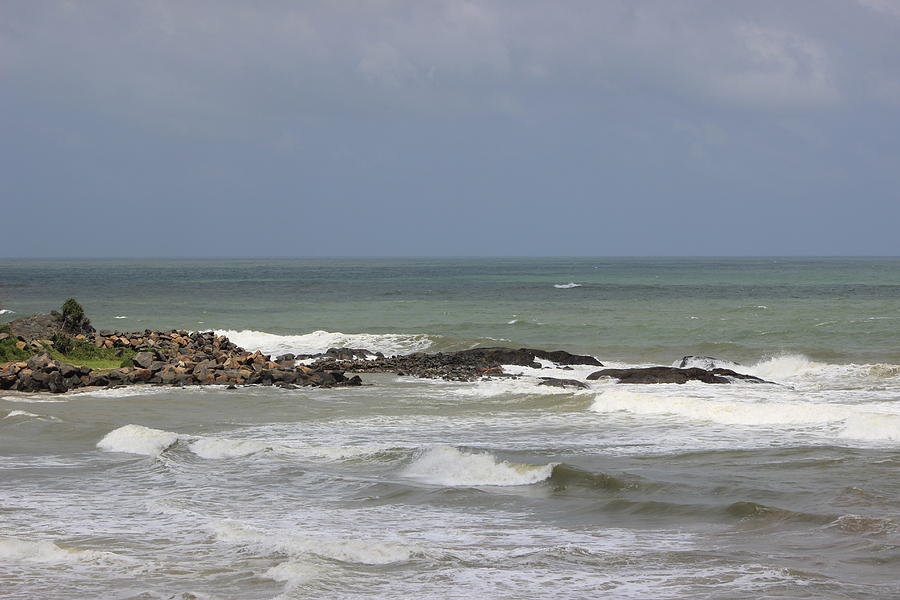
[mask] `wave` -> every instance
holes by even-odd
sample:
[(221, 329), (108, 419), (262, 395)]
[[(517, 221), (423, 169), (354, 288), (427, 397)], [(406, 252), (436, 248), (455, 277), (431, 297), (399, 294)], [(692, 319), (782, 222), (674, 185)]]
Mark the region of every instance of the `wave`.
[(878, 410), (884, 406), (802, 402), (771, 402), (735, 401), (634, 392), (614, 389), (599, 394), (591, 406), (590, 411), (601, 413), (625, 412), (637, 415), (653, 415), (685, 418), (690, 420), (728, 425), (753, 426), (811, 426), (834, 425), (829, 431), (840, 438), (874, 441), (900, 441), (900, 414)]
[(191, 452), (202, 458), (209, 459), (220, 459), (242, 457), (272, 449), (272, 446), (261, 442), (250, 440), (237, 440), (221, 438), (201, 438), (190, 443), (188, 447)]
[(744, 365), (723, 359), (703, 356), (690, 356), (673, 362), (674, 367), (698, 367), (707, 369), (725, 368), (777, 382), (804, 379), (816, 379), (823, 380), (845, 378), (900, 379), (900, 365), (880, 363), (872, 364), (835, 364), (816, 361), (802, 354), (782, 354), (767, 357), (753, 364)]
[(122, 315), (118, 316), (115, 316), (112, 318), (117, 319), (126, 319), (129, 317)]
[(534, 484), (549, 478), (557, 464), (534, 465), (501, 461), (490, 454), (463, 451), (451, 446), (436, 446), (423, 452), (402, 471), (404, 476), (433, 484), (451, 486), (513, 486)]
[(41, 415), (22, 410), (12, 410), (2, 419), (10, 419), (18, 417), (21, 418), (31, 418), (39, 420), (54, 421), (59, 422), (62, 420), (53, 416), (49, 416)]
[(12, 537), (0, 536), (0, 560), (7, 561), (18, 561), (48, 563), (109, 562), (132, 562), (131, 560), (111, 552), (73, 548), (63, 548), (48, 540), (30, 540)]
[(553, 467), (551, 474), (547, 481), (555, 491), (562, 491), (572, 487), (577, 487), (595, 490), (600, 489), (614, 491), (636, 486), (622, 479), (603, 473), (596, 473), (588, 471), (566, 464), (559, 464)]
[(133, 424), (129, 424), (112, 431), (105, 436), (97, 443), (97, 447), (105, 451), (138, 454), (150, 456), (157, 456), (179, 441), (179, 434), (173, 432), (150, 428)]
[(433, 340), (423, 334), (371, 334), (367, 333), (349, 334), (319, 330), (307, 334), (293, 335), (280, 335), (254, 330), (217, 330), (215, 334), (227, 336), (232, 342), (250, 351), (259, 350), (267, 354), (274, 355), (289, 353), (298, 354), (317, 354), (326, 352), (329, 348), (342, 347), (363, 348), (376, 352), (381, 352), (386, 355), (407, 354), (423, 351), (432, 346)]
[(582, 285), (574, 282), (568, 282), (570, 283), (562, 284), (554, 284), (553, 288), (562, 289), (569, 289), (573, 288), (582, 287)]
[(290, 556), (311, 555), (342, 562), (369, 565), (380, 565), (407, 562), (422, 551), (418, 547), (379, 540), (365, 540), (352, 537), (338, 537), (308, 536), (282, 530), (263, 530), (232, 521), (225, 521), (213, 525), (215, 536), (222, 541), (252, 547), (265, 552), (286, 554)]
[(15, 311), (13, 311), (9, 309), (0, 309), (0, 315), (9, 314), (15, 314)]

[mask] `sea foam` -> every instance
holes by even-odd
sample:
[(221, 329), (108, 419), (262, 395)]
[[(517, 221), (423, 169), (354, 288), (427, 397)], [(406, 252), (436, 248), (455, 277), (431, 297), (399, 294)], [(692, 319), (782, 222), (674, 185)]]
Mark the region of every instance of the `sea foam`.
[(45, 563), (111, 562), (131, 562), (124, 557), (111, 552), (70, 548), (63, 548), (48, 540), (30, 540), (12, 537), (0, 536), (0, 561), (19, 561)]
[(106, 451), (119, 452), (156, 456), (176, 443), (179, 438), (179, 434), (173, 432), (150, 428), (139, 425), (129, 424), (112, 431), (105, 436), (97, 443), (97, 447)]
[(364, 348), (374, 352), (381, 352), (386, 355), (407, 354), (423, 351), (432, 345), (432, 340), (424, 334), (371, 334), (367, 333), (349, 334), (338, 332), (319, 331), (298, 335), (281, 335), (251, 330), (217, 330), (216, 334), (226, 336), (234, 343), (250, 351), (258, 350), (273, 355), (288, 353), (299, 354), (313, 354), (324, 353), (330, 348), (341, 347)]
[(210, 459), (221, 459), (241, 457), (246, 456), (267, 450), (271, 448), (271, 446), (261, 442), (250, 440), (239, 440), (220, 438), (201, 438), (188, 445), (189, 450), (201, 458)]
[(533, 484), (548, 479), (557, 463), (543, 465), (533, 465), (500, 461), (491, 454), (462, 451), (452, 446), (436, 446), (425, 451), (403, 470), (404, 476), (434, 484), (452, 486), (513, 486)]
[(212, 525), (217, 538), (222, 541), (251, 547), (265, 552), (282, 553), (292, 556), (313, 555), (343, 562), (370, 565), (381, 565), (408, 561), (420, 550), (416, 547), (387, 541), (337, 537), (311, 536), (283, 530), (263, 530), (232, 521), (224, 521)]
[(562, 289), (569, 289), (573, 288), (582, 287), (582, 285), (574, 282), (568, 282), (570, 283), (562, 284), (554, 284), (553, 288)]

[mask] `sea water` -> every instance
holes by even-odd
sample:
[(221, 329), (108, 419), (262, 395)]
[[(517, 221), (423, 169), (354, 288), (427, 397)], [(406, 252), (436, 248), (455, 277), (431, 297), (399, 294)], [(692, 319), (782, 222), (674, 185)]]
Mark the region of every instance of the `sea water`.
[(596, 367), (507, 367), (519, 377), (463, 383), (364, 373), (364, 387), (327, 389), (136, 387), (49, 395), (2, 392), (0, 408), (0, 598), (597, 598), (900, 598), (900, 259), (554, 259), (409, 259), (0, 261), (0, 321), (57, 308), (67, 296), (77, 297), (98, 328), (124, 331), (169, 328), (219, 331), (251, 351), (313, 353), (337, 346), (363, 347), (388, 354), (455, 350), (490, 344), (589, 353), (612, 367), (678, 364), (685, 355), (713, 356), (717, 363), (774, 383), (620, 385), (611, 380), (591, 381), (588, 390), (539, 387), (539, 376), (585, 379)]

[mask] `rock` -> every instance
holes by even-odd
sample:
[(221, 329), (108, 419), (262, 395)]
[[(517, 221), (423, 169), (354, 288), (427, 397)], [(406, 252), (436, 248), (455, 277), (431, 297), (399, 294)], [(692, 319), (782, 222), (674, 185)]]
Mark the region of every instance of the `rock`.
[(277, 362), (290, 361), (294, 361), (295, 359), (295, 355), (291, 353), (287, 353), (285, 354), (279, 355), (276, 359)]
[(678, 368), (699, 368), (708, 370), (712, 370), (716, 368), (726, 368), (730, 369), (739, 365), (739, 363), (707, 356), (702, 356), (688, 355), (683, 357), (678, 363)]
[(587, 389), (590, 387), (586, 383), (572, 379), (564, 379), (548, 377), (541, 377), (541, 382), (537, 385), (541, 386), (560, 387), (564, 388), (567, 387), (572, 387), (580, 389)]
[(6, 333), (0, 333), (0, 341), (2, 341), (11, 337), (10, 334)]
[(52, 364), (52, 359), (48, 353), (44, 352), (33, 356), (26, 363), (27, 368), (36, 371), (42, 370), (49, 365)]
[(132, 362), (137, 366), (145, 369), (149, 368), (151, 364), (155, 361), (156, 357), (155, 353), (144, 351), (146, 352), (140, 352), (136, 354), (132, 358)]
[(24, 317), (8, 322), (11, 334), (18, 337), (25, 342), (30, 342), (36, 339), (46, 339), (50, 338), (55, 334), (61, 332), (61, 324), (59, 320), (56, 316), (48, 314), (36, 314), (28, 317)]
[(672, 383), (681, 384), (694, 380), (709, 383), (721, 384), (732, 383), (734, 379), (738, 379), (756, 383), (771, 383), (756, 377), (735, 372), (731, 370), (718, 368), (710, 370), (695, 368), (684, 369), (673, 367), (651, 367), (647, 368), (619, 369), (604, 369), (590, 374), (586, 379), (595, 380), (605, 377), (618, 378), (619, 383), (632, 384)]

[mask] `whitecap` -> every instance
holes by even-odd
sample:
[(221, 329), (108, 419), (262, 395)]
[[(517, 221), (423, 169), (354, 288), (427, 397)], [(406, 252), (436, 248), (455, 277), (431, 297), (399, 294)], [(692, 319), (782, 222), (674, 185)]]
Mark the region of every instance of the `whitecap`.
[(312, 555), (343, 562), (370, 565), (382, 565), (407, 561), (420, 551), (418, 547), (381, 540), (369, 540), (346, 537), (309, 536), (283, 530), (263, 530), (232, 521), (226, 521), (213, 524), (213, 529), (218, 539), (225, 542), (249, 546), (265, 552), (278, 552), (293, 556)]
[(9, 309), (0, 309), (0, 315), (9, 314), (15, 314), (15, 311), (13, 311)]
[(381, 352), (386, 355), (405, 354), (423, 351), (432, 345), (432, 341), (426, 334), (372, 334), (368, 333), (350, 334), (320, 330), (305, 334), (295, 335), (279, 335), (255, 330), (216, 330), (216, 334), (228, 337), (231, 341), (249, 351), (259, 350), (267, 354), (274, 355), (287, 353), (300, 354), (317, 354), (326, 352), (330, 348), (341, 347), (364, 348), (374, 352)]
[(126, 319), (129, 317), (122, 315), (118, 316), (114, 316), (114, 319)]
[(111, 552), (73, 548), (63, 548), (48, 540), (31, 540), (13, 537), (0, 536), (0, 560), (7, 561), (17, 561), (47, 563), (107, 562), (131, 562), (129, 559)]
[(21, 418), (32, 418), (40, 420), (55, 421), (62, 421), (58, 418), (53, 416), (49, 416), (41, 415), (22, 410), (12, 410), (2, 419), (10, 419), (18, 417)]
[(554, 284), (553, 288), (562, 289), (569, 289), (573, 288), (582, 287), (582, 285), (574, 282), (568, 282), (570, 283), (562, 284)]
[(173, 432), (150, 428), (133, 424), (129, 424), (112, 431), (102, 438), (96, 445), (100, 449), (112, 452), (120, 452), (156, 456), (176, 443), (179, 438), (179, 434)]
[(489, 453), (478, 453), (463, 451), (451, 446), (437, 446), (424, 451), (402, 471), (404, 476), (434, 484), (453, 486), (513, 486), (534, 484), (549, 478), (556, 463), (541, 465), (534, 465), (501, 461)]
[(188, 445), (189, 450), (201, 458), (210, 459), (223, 459), (241, 457), (264, 451), (271, 448), (268, 444), (251, 440), (239, 440), (220, 438), (201, 438)]

